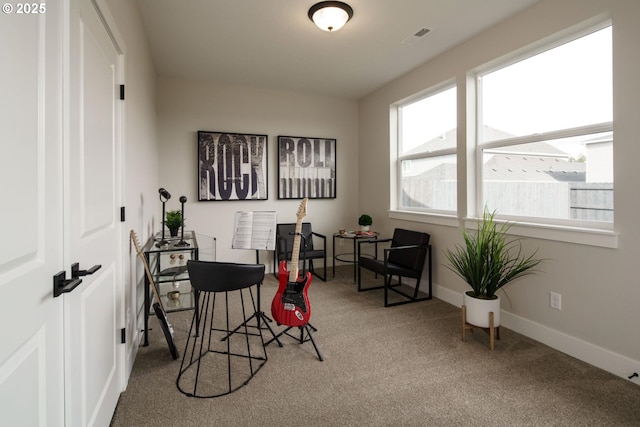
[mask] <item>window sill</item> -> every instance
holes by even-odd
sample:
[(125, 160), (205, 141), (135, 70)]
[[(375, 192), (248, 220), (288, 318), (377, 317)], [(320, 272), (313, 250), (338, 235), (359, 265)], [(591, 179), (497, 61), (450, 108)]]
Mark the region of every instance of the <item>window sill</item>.
[[(512, 226), (510, 230), (510, 234), (526, 237), (554, 241), (579, 244), (614, 249), (618, 247), (618, 233), (611, 230), (604, 230), (545, 224), (541, 224), (529, 223), (517, 221)], [(460, 222), (456, 216), (452, 215), (394, 210), (388, 211), (389, 218), (452, 227), (458, 227)], [(473, 218), (465, 218), (462, 220), (467, 228), (471, 228), (475, 227), (477, 219)]]
[[(542, 224), (513, 221), (514, 222), (509, 231), (510, 234), (531, 238), (593, 246), (614, 249), (618, 247), (618, 233), (610, 230), (576, 227), (562, 225)], [(477, 220), (473, 218), (465, 218), (464, 220), (466, 227), (474, 227)], [(498, 220), (496, 222), (503, 222)]]
[(459, 227), (459, 222), (457, 216), (453, 215), (439, 214), (428, 212), (420, 212), (396, 210), (388, 210), (389, 218), (423, 223), (440, 225), (454, 227)]

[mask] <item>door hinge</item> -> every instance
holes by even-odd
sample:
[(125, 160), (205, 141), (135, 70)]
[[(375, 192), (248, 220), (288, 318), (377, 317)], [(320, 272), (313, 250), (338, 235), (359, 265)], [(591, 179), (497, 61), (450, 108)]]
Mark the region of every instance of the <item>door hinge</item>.
[(125, 85), (121, 84), (123, 85), (120, 85), (120, 100), (124, 100), (125, 98)]
[(120, 220), (121, 222), (125, 222), (125, 208), (123, 205), (120, 209)]
[(121, 342), (122, 344), (126, 343), (126, 328), (122, 328), (120, 332), (121, 332)]

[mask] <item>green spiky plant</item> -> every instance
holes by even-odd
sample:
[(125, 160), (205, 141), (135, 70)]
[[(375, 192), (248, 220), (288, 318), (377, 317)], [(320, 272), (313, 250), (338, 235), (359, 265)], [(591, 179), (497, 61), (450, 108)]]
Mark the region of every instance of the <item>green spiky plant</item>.
[(494, 220), (495, 212), (490, 212), (485, 208), (482, 219), (478, 219), (478, 227), (476, 232), (471, 232), (463, 228), (462, 232), (465, 244), (455, 244), (454, 249), (447, 249), (446, 257), (450, 263), (446, 266), (469, 284), (472, 289), (468, 294), (476, 298), (487, 299), (496, 299), (495, 293), (504, 286), (516, 279), (537, 272), (536, 268), (543, 260), (536, 257), (538, 250), (529, 255), (524, 255), (521, 244), (521, 239), (515, 238), (509, 239), (507, 233), (513, 224), (509, 222), (498, 224)]

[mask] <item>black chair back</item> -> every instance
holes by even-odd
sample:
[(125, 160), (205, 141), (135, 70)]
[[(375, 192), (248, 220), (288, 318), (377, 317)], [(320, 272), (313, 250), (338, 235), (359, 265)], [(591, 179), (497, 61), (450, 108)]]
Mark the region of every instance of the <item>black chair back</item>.
[(414, 248), (399, 252), (391, 251), (387, 262), (398, 265), (413, 271), (422, 271), (425, 260), (426, 248), (429, 243), (430, 236), (428, 233), (418, 232), (399, 228), (395, 228), (390, 247), (398, 247), (414, 245), (420, 245), (424, 247), (420, 248)]
[[(278, 252), (280, 260), (286, 259), (290, 259), (295, 236), (296, 223), (284, 223), (276, 225), (276, 233), (278, 236), (278, 243), (279, 245)], [(312, 228), (310, 222), (303, 222), (301, 226), (300, 257), (302, 259), (302, 252), (306, 250), (307, 252), (313, 250)]]
[[(311, 222), (302, 222), (301, 229), (299, 259), (301, 261), (303, 274), (306, 270), (307, 264), (309, 265), (309, 270), (320, 279), (326, 281), (326, 236), (313, 231)], [(276, 225), (276, 244), (274, 260), (274, 275), (277, 270), (277, 263), (285, 260), (288, 261), (292, 259), (293, 246), (295, 238), (296, 223), (282, 223)], [(318, 274), (313, 264), (313, 260), (319, 260), (323, 260), (323, 275)], [(318, 239), (318, 243), (314, 248), (314, 238)]]

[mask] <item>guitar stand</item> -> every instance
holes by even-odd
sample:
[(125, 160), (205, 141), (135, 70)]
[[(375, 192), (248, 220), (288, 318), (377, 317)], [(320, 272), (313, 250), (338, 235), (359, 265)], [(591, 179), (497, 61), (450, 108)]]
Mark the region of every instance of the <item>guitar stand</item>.
[(273, 338), (265, 343), (265, 347), (275, 340), (282, 348), (282, 345), (279, 340), (279, 337), (283, 335), (287, 335), (302, 344), (308, 341), (311, 341), (316, 352), (319, 360), (322, 361), (324, 360), (322, 355), (319, 350), (313, 338), (311, 331), (317, 332), (317, 330), (314, 326), (309, 323), (297, 327), (300, 331), (299, 337), (294, 335), (289, 332), (294, 327), (290, 326), (288, 327), (278, 334)]
[[(255, 318), (257, 319), (257, 329), (264, 329), (261, 325), (261, 320), (267, 328), (271, 333), (273, 337), (269, 342), (276, 340), (280, 348), (284, 345), (280, 342), (279, 337), (274, 331), (268, 323), (274, 321), (266, 315), (264, 311), (261, 311), (260, 306), (261, 296), (261, 287), (262, 283), (257, 283), (257, 308), (254, 303), (254, 310), (256, 310), (252, 316), (251, 316), (221, 339), (221, 341), (224, 341), (232, 335), (237, 332)], [(251, 292), (251, 296), (253, 300), (253, 295)], [(266, 347), (266, 343), (263, 345)]]

